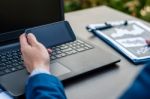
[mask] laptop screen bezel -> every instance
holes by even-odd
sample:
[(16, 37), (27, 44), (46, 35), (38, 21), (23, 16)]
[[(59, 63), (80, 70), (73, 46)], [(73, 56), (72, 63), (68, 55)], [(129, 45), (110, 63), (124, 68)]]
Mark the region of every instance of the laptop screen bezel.
[[(23, 33), (25, 29), (20, 29), (18, 30), (5, 32), (0, 34), (0, 43), (2, 43), (6, 41), (10, 41), (14, 40), (18, 41), (19, 36)], [(62, 21), (65, 20), (64, 15), (64, 1), (62, 0), (60, 0), (59, 4), (60, 3), (59, 5), (60, 9), (60, 17), (58, 21)], [(27, 27), (27, 28), (31, 28), (32, 27)], [(47, 24), (46, 22), (45, 24)], [(33, 27), (35, 26), (31, 26)], [(37, 24), (37, 26), (38, 26), (38, 25)]]

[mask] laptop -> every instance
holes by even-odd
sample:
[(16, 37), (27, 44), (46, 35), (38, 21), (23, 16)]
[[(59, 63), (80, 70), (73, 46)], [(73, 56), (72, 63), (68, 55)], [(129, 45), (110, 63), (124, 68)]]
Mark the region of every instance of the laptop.
[[(18, 39), (21, 34), (24, 33), (25, 29), (45, 24), (48, 24), (53, 22), (64, 21), (63, 0), (8, 0), (1, 0), (0, 3), (0, 38), (0, 85), (6, 90), (13, 96), (19, 96), (23, 94), (24, 94), (24, 90), (26, 82), (27, 79), (29, 74), (28, 73), (23, 65), (23, 62), (21, 58), (20, 48), (19, 43), (19, 39)], [(116, 56), (96, 46), (88, 41), (83, 40), (78, 38), (75, 41), (59, 45), (60, 46), (55, 46), (52, 48), (53, 52), (51, 58), (51, 63), (50, 65), (52, 74), (56, 76), (61, 80), (65, 80), (79, 75), (108, 65), (113, 64), (120, 61), (120, 59)]]

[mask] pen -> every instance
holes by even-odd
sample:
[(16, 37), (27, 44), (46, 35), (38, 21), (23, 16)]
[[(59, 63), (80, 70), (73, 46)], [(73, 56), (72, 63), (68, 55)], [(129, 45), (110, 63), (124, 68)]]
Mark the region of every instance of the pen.
[(112, 25), (108, 24), (105, 22), (105, 26), (97, 27), (95, 29), (91, 29), (91, 28), (87, 26), (86, 29), (91, 32), (93, 32), (95, 30), (104, 30), (114, 27)]
[(94, 28), (97, 30), (103, 30), (108, 29), (114, 27), (112, 25), (105, 22), (105, 26), (99, 27)]
[(116, 26), (119, 26), (124, 25), (124, 26), (128, 25), (128, 21), (127, 20), (125, 21), (121, 24), (117, 25), (112, 25), (106, 22), (104, 24), (106, 25), (99, 27), (95, 27), (95, 29), (92, 29), (89, 27), (88, 26), (86, 27), (88, 31), (93, 32), (95, 31), (93, 30), (102, 30), (100, 31), (112, 28)]

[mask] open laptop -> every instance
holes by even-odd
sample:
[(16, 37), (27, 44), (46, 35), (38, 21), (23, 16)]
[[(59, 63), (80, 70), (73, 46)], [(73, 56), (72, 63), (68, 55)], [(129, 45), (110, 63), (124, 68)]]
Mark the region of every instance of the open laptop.
[[(28, 74), (25, 68), (24, 68), (21, 56), (18, 37), (23, 33), (25, 29), (41, 25), (64, 20), (63, 4), (63, 0), (1, 0), (0, 3), (0, 82), (1, 86), (5, 88), (11, 95), (16, 96), (22, 95), (24, 93), (24, 89), (26, 81), (28, 77)], [(90, 71), (111, 64), (113, 64), (119, 61), (119, 58), (107, 52), (88, 42), (81, 39), (77, 39), (76, 41), (65, 44), (58, 46), (52, 48), (53, 52), (51, 58), (51, 66), (52, 74), (56, 75), (58, 77), (62, 80), (66, 80), (67, 79)]]

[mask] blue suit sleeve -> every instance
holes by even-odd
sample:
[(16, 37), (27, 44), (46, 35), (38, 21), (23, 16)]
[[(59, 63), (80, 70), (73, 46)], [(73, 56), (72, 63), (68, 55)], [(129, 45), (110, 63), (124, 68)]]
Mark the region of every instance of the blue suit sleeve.
[(120, 98), (121, 99), (150, 99), (150, 63), (146, 65), (146, 66), (137, 77), (133, 83), (130, 87)]
[(26, 94), (25, 92), (26, 96), (26, 99), (66, 99), (66, 98), (63, 86), (61, 83), (55, 76), (46, 74), (38, 74), (34, 76), (30, 78), (29, 78), (28, 82), (26, 86), (26, 92), (25, 90)]

